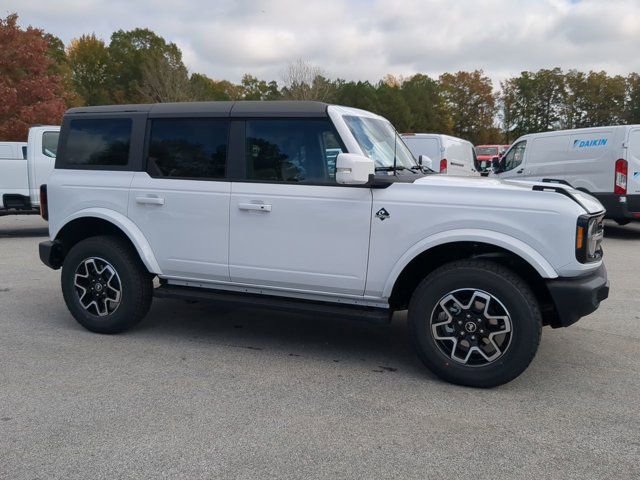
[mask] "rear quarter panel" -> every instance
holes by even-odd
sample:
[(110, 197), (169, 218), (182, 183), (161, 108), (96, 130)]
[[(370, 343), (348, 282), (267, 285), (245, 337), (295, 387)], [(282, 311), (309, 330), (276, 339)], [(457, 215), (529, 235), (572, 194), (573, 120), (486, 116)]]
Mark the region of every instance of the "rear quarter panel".
[(49, 229), (52, 240), (61, 228), (81, 210), (100, 208), (116, 212), (122, 215), (127, 216), (129, 189), (135, 172), (126, 171), (86, 170), (58, 169), (50, 176), (47, 186), (49, 209)]

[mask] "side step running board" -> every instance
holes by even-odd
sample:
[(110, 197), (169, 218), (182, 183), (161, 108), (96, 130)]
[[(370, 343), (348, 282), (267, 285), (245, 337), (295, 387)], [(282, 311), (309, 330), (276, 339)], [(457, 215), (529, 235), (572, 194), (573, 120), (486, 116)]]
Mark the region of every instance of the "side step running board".
[(392, 313), (390, 309), (311, 301), (281, 297), (232, 292), (202, 288), (169, 285), (165, 284), (155, 289), (153, 294), (157, 298), (180, 299), (194, 301), (203, 301), (223, 304), (227, 306), (259, 308), (302, 313), (364, 321), (377, 324), (386, 324), (390, 322)]

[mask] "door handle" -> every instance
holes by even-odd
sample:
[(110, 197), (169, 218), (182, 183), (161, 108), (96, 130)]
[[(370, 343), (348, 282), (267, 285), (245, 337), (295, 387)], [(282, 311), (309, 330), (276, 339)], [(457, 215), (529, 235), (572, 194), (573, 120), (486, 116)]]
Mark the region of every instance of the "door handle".
[(273, 206), (269, 204), (257, 203), (238, 203), (238, 209), (246, 211), (254, 211), (271, 212)]
[(164, 205), (165, 203), (165, 199), (161, 197), (143, 196), (136, 196), (136, 202), (140, 204), (157, 205)]
[(518, 174), (519, 174), (523, 173), (524, 169), (521, 169), (515, 172)]

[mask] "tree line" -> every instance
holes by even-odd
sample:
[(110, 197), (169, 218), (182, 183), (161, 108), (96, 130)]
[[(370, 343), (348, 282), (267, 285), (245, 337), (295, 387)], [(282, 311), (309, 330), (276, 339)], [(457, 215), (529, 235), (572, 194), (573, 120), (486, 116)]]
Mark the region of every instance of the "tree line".
[(524, 72), (500, 82), (498, 88), (482, 70), (445, 73), (436, 78), (420, 73), (405, 78), (388, 75), (376, 82), (347, 80), (331, 77), (322, 69), (300, 59), (285, 66), (279, 81), (260, 79), (248, 73), (237, 83), (190, 71), (185, 67), (179, 47), (148, 29), (117, 30), (107, 42), (93, 34), (82, 35), (65, 45), (60, 39), (37, 28), (18, 26), (16, 13), (0, 21), (0, 139), (24, 140), (29, 125), (40, 123), (59, 123), (64, 110), (69, 106), (184, 101), (237, 100), (320, 100), (368, 110), (386, 116), (400, 132), (433, 132), (450, 134), (470, 140), (475, 144), (509, 142), (523, 134), (557, 129), (640, 122), (640, 74), (610, 76), (605, 72), (550, 69)]

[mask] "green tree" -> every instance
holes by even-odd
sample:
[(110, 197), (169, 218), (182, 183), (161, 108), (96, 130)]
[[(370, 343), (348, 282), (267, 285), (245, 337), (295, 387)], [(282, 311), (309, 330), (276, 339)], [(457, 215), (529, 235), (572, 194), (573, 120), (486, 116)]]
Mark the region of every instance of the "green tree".
[(110, 103), (110, 96), (108, 92), (109, 80), (108, 74), (109, 62), (109, 53), (104, 41), (92, 34), (82, 36), (71, 41), (67, 49), (67, 56), (71, 71), (71, 76), (73, 87), (83, 100), (85, 105), (97, 105)]
[(201, 101), (222, 101), (237, 100), (242, 98), (243, 92), (242, 86), (234, 84), (226, 80), (216, 81), (203, 74), (195, 73), (191, 75), (189, 82), (191, 95), (194, 100)]
[(565, 103), (565, 128), (576, 128), (620, 124), (625, 122), (625, 108), (628, 104), (627, 91), (627, 84), (624, 78), (620, 76), (610, 77), (604, 71), (598, 72), (591, 71), (587, 73), (571, 70), (565, 76), (567, 91)]
[(408, 130), (415, 132), (428, 132), (451, 133), (452, 127), (452, 123), (450, 113), (447, 109), (438, 82), (423, 74), (417, 74), (402, 82), (401, 88), (402, 94), (411, 111), (411, 117)]
[(451, 114), (453, 133), (457, 136), (467, 139), (475, 144), (498, 141), (498, 131), (494, 125), (494, 119), (496, 112), (496, 101), (493, 91), (491, 79), (485, 75), (481, 69), (470, 72), (461, 71), (453, 74), (445, 73), (439, 77), (439, 82), (445, 102)]
[(118, 30), (112, 34), (110, 43), (108, 48), (110, 61), (108, 70), (109, 86), (114, 103), (135, 103), (141, 101), (145, 96), (140, 90), (143, 77), (143, 69), (149, 69), (149, 65), (164, 65), (177, 71), (184, 68), (181, 51), (174, 43), (167, 43), (164, 39), (148, 29), (137, 28), (130, 31)]
[(382, 81), (377, 88), (377, 99), (378, 107), (375, 112), (389, 120), (399, 132), (406, 132), (410, 130), (410, 126), (412, 122), (412, 113), (410, 108), (402, 93), (400, 87), (395, 84), (389, 84)]
[(367, 81), (350, 82), (346, 82), (342, 80), (338, 80), (334, 83), (336, 87), (335, 100), (336, 104), (367, 110), (374, 112), (379, 111), (379, 106), (378, 93), (375, 87)]
[(245, 74), (242, 79), (241, 86), (243, 91), (242, 98), (246, 100), (275, 100), (281, 97), (281, 94), (278, 88), (277, 82), (273, 81), (267, 82), (249, 74)]
[(640, 123), (640, 75), (637, 73), (632, 73), (627, 76), (625, 83), (626, 85), (626, 94), (625, 119), (627, 123), (634, 124)]
[(507, 140), (512, 140), (518, 136), (530, 133), (547, 131), (559, 128), (562, 124), (566, 94), (564, 73), (558, 67), (551, 70), (542, 69), (536, 72), (523, 71), (518, 77), (509, 78), (501, 83), (502, 91), (501, 98), (504, 133)]
[(192, 100), (188, 71), (184, 65), (171, 63), (167, 57), (158, 52), (154, 52), (146, 56), (141, 67), (141, 77), (136, 84), (142, 101), (151, 103), (174, 102), (188, 101)]

